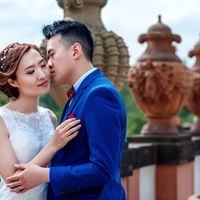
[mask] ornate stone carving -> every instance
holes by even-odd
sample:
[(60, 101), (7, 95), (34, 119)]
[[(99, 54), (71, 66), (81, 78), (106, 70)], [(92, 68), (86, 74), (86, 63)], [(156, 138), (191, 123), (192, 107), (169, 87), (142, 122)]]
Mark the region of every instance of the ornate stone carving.
[(83, 0), (69, 0), (65, 1), (61, 0), (57, 0), (60, 7), (63, 8), (82, 8), (84, 4), (83, 5)]
[(82, 0), (81, 3), (82, 7), (74, 7), (75, 2), (80, 1), (66, 0), (58, 0), (59, 5), (64, 9), (64, 17), (73, 19), (81, 22), (85, 24), (90, 28), (93, 33), (94, 37), (94, 45), (93, 64), (101, 70), (115, 85), (119, 90), (123, 87), (125, 80), (126, 82), (129, 65), (129, 57), (128, 50), (122, 38), (118, 36), (118, 35), (111, 31), (107, 31), (102, 22), (101, 17), (101, 10), (106, 4), (108, 0)]
[(64, 18), (71, 18), (75, 20), (79, 21), (85, 24), (91, 28), (92, 30), (96, 30), (101, 31), (103, 28), (105, 31), (105, 28), (101, 20), (101, 8), (102, 8), (106, 5), (107, 1), (108, 0), (57, 0), (57, 1), (59, 5), (64, 11)]
[(149, 120), (149, 123), (144, 126), (142, 130), (142, 134), (174, 134), (178, 133), (178, 128), (172, 123), (174, 115), (182, 108), (185, 99), (192, 85), (192, 79), (190, 75), (190, 71), (182, 64), (180, 60), (175, 54), (175, 49), (171, 41), (181, 42), (180, 36), (172, 34), (170, 28), (169, 28), (161, 22), (161, 18), (160, 15), (158, 23), (149, 28), (148, 33), (140, 35), (139, 40), (140, 43), (147, 42), (148, 46), (144, 53), (141, 56), (138, 63), (129, 69), (128, 80), (132, 93), (140, 109), (145, 113)]
[(199, 42), (195, 45), (194, 49), (189, 52), (189, 56), (191, 57), (195, 56), (196, 57), (196, 61), (192, 69), (191, 70), (193, 74), (194, 80), (194, 84), (190, 92), (190, 94), (188, 97), (187, 105), (190, 111), (196, 115), (195, 121), (192, 127), (192, 133), (196, 135), (196, 134), (200, 135), (200, 39)]
[[(94, 38), (94, 45), (93, 62), (94, 66), (98, 67), (113, 83), (119, 90), (124, 86), (125, 81), (127, 81), (127, 77), (129, 66), (129, 57), (128, 50), (122, 38), (118, 36), (118, 35), (111, 31), (107, 31), (102, 22), (101, 17), (101, 8), (105, 6), (108, 0), (56, 0), (61, 8), (64, 9), (64, 19), (73, 19), (81, 22), (87, 25), (91, 30), (93, 34)], [(58, 86), (54, 85), (52, 88), (50, 93), (57, 102), (61, 102), (60, 105), (63, 105), (66, 100), (65, 93), (63, 93), (63, 86), (61, 90)], [(58, 96), (56, 94), (63, 94)], [(54, 93), (53, 90), (57, 90)]]
[(181, 38), (180, 36), (176, 34), (172, 34), (171, 30), (169, 27), (162, 23), (161, 18), (161, 16), (158, 16), (158, 22), (154, 25), (149, 28), (147, 34), (141, 34), (138, 39), (140, 43), (148, 42), (148, 47), (138, 60), (141, 61), (149, 60), (160, 61), (170, 61), (181, 62), (181, 61), (177, 56), (175, 53), (176, 49), (174, 45), (171, 43), (174, 41), (179, 43), (181, 42)]
[(114, 84), (119, 90), (124, 86), (124, 83), (127, 78), (127, 74), (129, 65), (128, 66), (129, 61), (129, 57), (127, 48), (123, 41), (121, 37), (118, 36), (114, 33), (103, 30), (100, 32), (94, 31), (95, 37), (95, 43), (94, 48), (93, 61), (94, 65), (100, 69)]

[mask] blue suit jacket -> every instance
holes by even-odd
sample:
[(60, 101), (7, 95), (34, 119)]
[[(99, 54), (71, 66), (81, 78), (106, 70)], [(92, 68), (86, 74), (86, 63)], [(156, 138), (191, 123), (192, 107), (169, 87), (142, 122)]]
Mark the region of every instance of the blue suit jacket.
[(120, 162), (125, 139), (126, 129), (126, 111), (121, 96), (108, 79), (104, 77), (99, 70), (96, 70), (84, 79), (77, 91), (70, 106), (66, 105), (61, 118), (61, 122), (67, 119), (69, 115), (73, 113), (75, 117), (81, 120), (82, 126), (77, 137), (68, 143), (65, 147), (58, 151), (52, 160), (50, 170), (50, 181), (48, 193), (48, 200), (115, 200), (125, 200), (125, 193), (120, 181)]

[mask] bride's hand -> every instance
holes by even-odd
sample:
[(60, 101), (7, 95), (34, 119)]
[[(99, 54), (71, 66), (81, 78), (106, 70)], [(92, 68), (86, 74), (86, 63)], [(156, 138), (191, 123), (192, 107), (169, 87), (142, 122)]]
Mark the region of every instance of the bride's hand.
[(80, 120), (77, 120), (74, 118), (70, 119), (68, 119), (66, 120), (58, 126), (57, 127), (53, 136), (49, 144), (55, 151), (57, 151), (63, 147), (70, 141), (75, 137), (76, 137), (81, 126), (80, 124)]

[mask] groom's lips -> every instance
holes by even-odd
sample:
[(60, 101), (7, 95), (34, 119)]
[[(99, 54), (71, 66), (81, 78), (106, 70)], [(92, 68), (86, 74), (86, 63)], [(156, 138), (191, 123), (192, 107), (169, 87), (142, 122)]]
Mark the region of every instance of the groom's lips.
[(51, 75), (53, 75), (55, 72), (56, 71), (51, 71)]
[(51, 71), (51, 78), (53, 78), (55, 74), (55, 71)]

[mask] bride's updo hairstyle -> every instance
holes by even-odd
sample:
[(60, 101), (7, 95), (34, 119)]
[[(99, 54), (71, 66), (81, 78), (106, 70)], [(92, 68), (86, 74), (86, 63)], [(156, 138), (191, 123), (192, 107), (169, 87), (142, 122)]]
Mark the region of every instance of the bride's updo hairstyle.
[(31, 48), (34, 49), (40, 53), (41, 56), (41, 54), (40, 49), (36, 46), (32, 44), (28, 44), (24, 43), (20, 44), (18, 43), (14, 43), (9, 45), (0, 52), (0, 91), (10, 98), (14, 98), (14, 99), (18, 98), (19, 94), (18, 88), (13, 87), (8, 83), (8, 79), (16, 80), (17, 79), (16, 74), (20, 61), (24, 54), (30, 50)]

